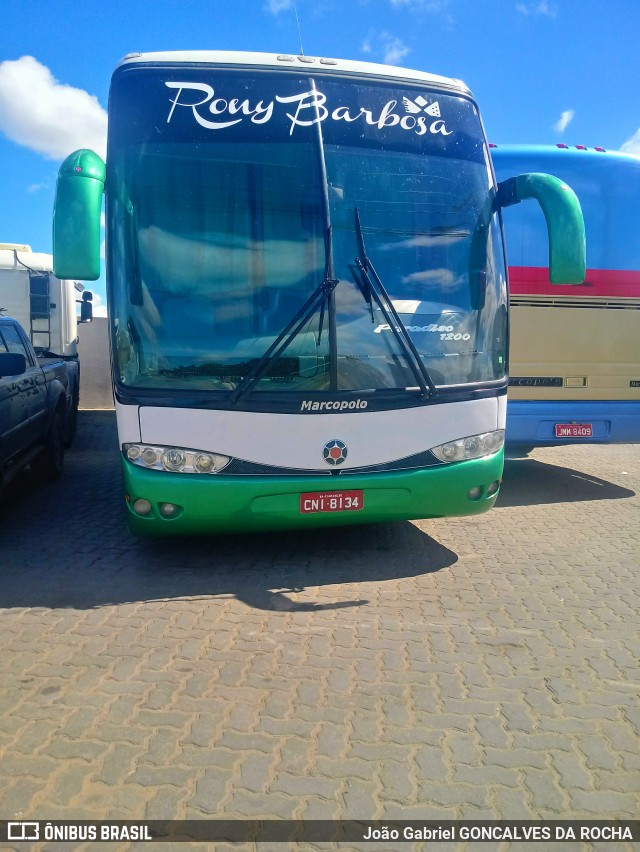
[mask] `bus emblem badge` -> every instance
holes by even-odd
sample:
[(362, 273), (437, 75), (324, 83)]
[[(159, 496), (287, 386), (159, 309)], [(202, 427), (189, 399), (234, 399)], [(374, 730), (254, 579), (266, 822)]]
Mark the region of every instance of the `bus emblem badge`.
[(323, 449), (323, 457), (327, 464), (334, 466), (342, 465), (347, 456), (348, 452), (346, 444), (338, 439), (334, 439), (327, 442)]
[(441, 117), (441, 114), (438, 100), (430, 104), (421, 94), (415, 100), (411, 100), (406, 97), (403, 97), (403, 104), (406, 112), (412, 114), (419, 113), (423, 111), (429, 115), (437, 117)]

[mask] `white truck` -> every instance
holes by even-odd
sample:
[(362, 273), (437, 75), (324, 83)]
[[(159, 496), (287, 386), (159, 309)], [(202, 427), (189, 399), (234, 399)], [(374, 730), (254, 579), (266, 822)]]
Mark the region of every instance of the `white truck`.
[(92, 295), (81, 283), (57, 278), (53, 273), (52, 255), (35, 252), (27, 245), (0, 243), (0, 312), (17, 319), (29, 336), (37, 356), (43, 360), (54, 357), (63, 359), (67, 365), (71, 406), (66, 421), (66, 444), (70, 445), (76, 432), (80, 387), (80, 361), (78, 352), (77, 301), (81, 306), (80, 322), (90, 321), (92, 317)]

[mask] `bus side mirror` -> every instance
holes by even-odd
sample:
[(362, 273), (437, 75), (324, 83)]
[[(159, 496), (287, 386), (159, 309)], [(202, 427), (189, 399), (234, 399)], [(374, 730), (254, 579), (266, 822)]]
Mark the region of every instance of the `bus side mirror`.
[(102, 159), (91, 150), (81, 149), (68, 156), (60, 168), (56, 188), (53, 218), (53, 242), (54, 274), (61, 279), (97, 280), (100, 274), (100, 226), (102, 203), (106, 173), (106, 166)]
[(26, 371), (26, 359), (24, 355), (20, 353), (0, 352), (0, 377), (14, 376), (23, 375)]
[(91, 291), (84, 291), (82, 294), (81, 308), (80, 313), (80, 323), (84, 323), (91, 322), (93, 318), (93, 308), (92, 303), (93, 295)]
[(552, 284), (582, 284), (586, 273), (586, 243), (584, 223), (581, 207), (577, 196), (569, 186), (558, 178), (543, 173), (528, 173), (498, 183), (497, 201), (500, 206), (505, 207), (533, 197), (538, 201), (542, 209), (546, 220), (549, 237), (549, 278)]
[(480, 310), (485, 306), (487, 283), (487, 242), (489, 230), (486, 225), (480, 225), (475, 231), (471, 241), (469, 275), (471, 307), (475, 310)]

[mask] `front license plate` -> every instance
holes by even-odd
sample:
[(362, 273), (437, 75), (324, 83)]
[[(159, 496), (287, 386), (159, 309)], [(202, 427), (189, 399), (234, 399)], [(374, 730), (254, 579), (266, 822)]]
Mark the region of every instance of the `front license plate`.
[(555, 424), (555, 436), (559, 438), (588, 438), (593, 436), (593, 431), (592, 424), (584, 423), (572, 423), (570, 424)]
[(306, 513), (356, 511), (363, 509), (364, 501), (362, 490), (349, 490), (345, 491), (319, 492), (310, 492), (300, 494), (300, 513)]

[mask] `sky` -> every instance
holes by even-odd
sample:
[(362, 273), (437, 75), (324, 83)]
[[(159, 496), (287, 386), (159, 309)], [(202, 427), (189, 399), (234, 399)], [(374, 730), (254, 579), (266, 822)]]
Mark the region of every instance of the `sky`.
[[(496, 143), (579, 144), (640, 153), (640, 87), (638, 83), (638, 45), (640, 41), (640, 0), (393, 0), (253, 0), (111, 1), (9, 0), (4, 4), (0, 32), (0, 242), (28, 244), (36, 251), (51, 253), (51, 224), (57, 169), (65, 156), (80, 147), (90, 147), (105, 156), (109, 81), (114, 67), (127, 53), (172, 50), (233, 50), (297, 54), (301, 47), (306, 55), (387, 63), (464, 80), (476, 97), (489, 140)], [(105, 310), (104, 274), (92, 286), (97, 316)]]

